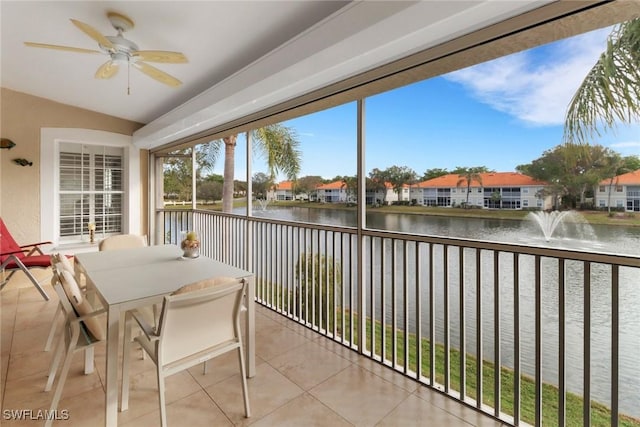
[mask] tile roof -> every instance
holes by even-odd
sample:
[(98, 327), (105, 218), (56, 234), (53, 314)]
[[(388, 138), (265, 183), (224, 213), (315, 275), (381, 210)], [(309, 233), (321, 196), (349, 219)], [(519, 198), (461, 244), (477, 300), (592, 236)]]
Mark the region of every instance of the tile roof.
[(274, 186), (274, 190), (292, 190), (293, 186), (293, 182), (291, 181), (283, 181), (279, 183), (278, 183)]
[[(614, 178), (614, 185), (618, 184), (621, 185), (640, 185), (640, 169), (635, 171), (634, 171), (620, 175)], [(606, 179), (602, 181), (601, 180), (600, 185), (609, 185), (611, 179)]]
[[(542, 186), (548, 183), (536, 180), (526, 175), (514, 172), (491, 172), (489, 173), (481, 173), (480, 175), (482, 182), (481, 186), (476, 180), (472, 181), (471, 187), (495, 187), (499, 186), (503, 187), (514, 186)], [(416, 186), (420, 188), (445, 187), (452, 188), (457, 187), (460, 179), (465, 179), (457, 174), (447, 174), (442, 176), (418, 183)], [(467, 186), (464, 180), (461, 186)]]
[(340, 189), (344, 187), (344, 182), (340, 180), (329, 183), (317, 186), (318, 191), (319, 190), (327, 190)]

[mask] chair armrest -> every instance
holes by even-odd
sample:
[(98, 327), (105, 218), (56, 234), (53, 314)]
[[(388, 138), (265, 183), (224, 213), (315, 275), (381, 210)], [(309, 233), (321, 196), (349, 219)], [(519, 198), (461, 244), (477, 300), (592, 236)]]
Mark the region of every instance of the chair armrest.
[(29, 244), (25, 245), (21, 245), (20, 248), (26, 248), (43, 245), (46, 244), (52, 244), (52, 242), (50, 241), (44, 241), (42, 242)]
[(20, 246), (21, 249), (24, 248), (26, 252), (27, 247), (28, 248), (32, 248), (28, 251), (27, 256), (30, 256), (35, 253), (40, 253), (38, 254), (45, 255), (40, 247), (40, 245), (53, 243), (51, 242), (39, 242), (41, 243), (36, 243), (28, 245)]
[(154, 341), (159, 339), (159, 336), (155, 332), (154, 328), (145, 321), (144, 316), (139, 310), (135, 309), (130, 312), (133, 318), (138, 324), (141, 329), (145, 335), (150, 341)]

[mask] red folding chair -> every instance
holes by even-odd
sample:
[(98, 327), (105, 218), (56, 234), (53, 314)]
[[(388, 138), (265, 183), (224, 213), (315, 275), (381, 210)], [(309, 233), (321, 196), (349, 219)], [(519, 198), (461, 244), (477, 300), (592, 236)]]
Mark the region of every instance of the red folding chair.
[(0, 291), (4, 288), (11, 278), (18, 270), (22, 270), (27, 276), (38, 290), (45, 300), (49, 300), (48, 296), (38, 281), (33, 275), (30, 270), (32, 268), (47, 268), (51, 266), (50, 256), (44, 254), (40, 248), (40, 245), (49, 244), (53, 242), (42, 242), (20, 246), (11, 235), (0, 217), (0, 272), (10, 271), (9, 275), (1, 279), (0, 286)]

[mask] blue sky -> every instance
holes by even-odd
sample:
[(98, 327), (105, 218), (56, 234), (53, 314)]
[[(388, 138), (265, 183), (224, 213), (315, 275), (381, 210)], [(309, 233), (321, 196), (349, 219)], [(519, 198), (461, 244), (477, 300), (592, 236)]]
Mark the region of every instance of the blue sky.
[[(483, 166), (500, 171), (513, 171), (517, 165), (530, 162), (541, 156), (544, 151), (561, 143), (565, 110), (573, 94), (604, 48), (609, 29), (602, 29), (461, 70), (370, 97), (366, 99), (366, 173), (373, 168), (383, 169), (394, 165), (411, 167), (419, 176), (432, 167), (452, 169), (458, 166)], [(297, 132), (303, 155), (301, 176), (314, 175), (331, 178), (337, 175), (356, 175), (356, 106), (354, 102), (285, 122)], [(617, 132), (608, 132), (591, 142), (609, 147), (623, 155), (640, 155), (640, 125), (619, 127)], [(236, 179), (244, 179), (246, 174), (244, 137), (239, 137), (236, 155)], [(263, 159), (254, 155), (253, 172), (267, 172)], [(222, 173), (222, 164), (214, 168), (215, 173)]]

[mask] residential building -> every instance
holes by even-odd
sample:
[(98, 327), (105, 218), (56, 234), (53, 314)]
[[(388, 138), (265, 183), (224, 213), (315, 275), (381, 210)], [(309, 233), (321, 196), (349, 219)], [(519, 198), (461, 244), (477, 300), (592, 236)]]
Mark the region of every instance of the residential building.
[(409, 185), (403, 185), (399, 194), (394, 189), (392, 184), (386, 181), (384, 190), (382, 189), (370, 190), (366, 190), (366, 204), (370, 205), (375, 204), (385, 204), (390, 205), (399, 201), (410, 201), (410, 196)]
[(290, 201), (294, 199), (293, 186), (293, 181), (283, 181), (278, 183), (271, 187), (267, 193), (267, 199), (271, 201)]
[(617, 176), (612, 179), (607, 179), (600, 182), (595, 193), (595, 203), (598, 208), (607, 208), (609, 207), (630, 212), (640, 212), (640, 169)]
[(543, 191), (546, 183), (537, 181), (530, 177), (516, 172), (492, 172), (480, 174), (480, 180), (473, 180), (469, 186), (464, 178), (457, 174), (449, 174), (421, 182), (411, 187), (411, 199), (415, 199), (419, 205), (430, 206), (450, 207), (467, 205), (475, 207), (494, 209), (537, 209), (544, 210), (552, 208), (552, 201), (550, 196), (545, 196)]
[(317, 196), (317, 200), (323, 203), (346, 203), (348, 200), (347, 188), (343, 181), (336, 181), (325, 184), (319, 185), (316, 189)]

